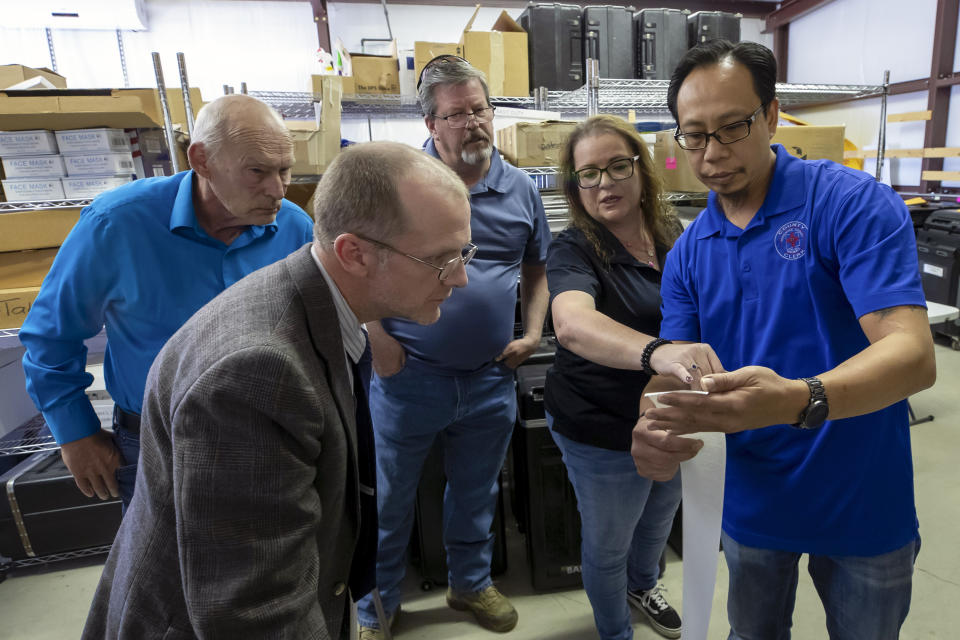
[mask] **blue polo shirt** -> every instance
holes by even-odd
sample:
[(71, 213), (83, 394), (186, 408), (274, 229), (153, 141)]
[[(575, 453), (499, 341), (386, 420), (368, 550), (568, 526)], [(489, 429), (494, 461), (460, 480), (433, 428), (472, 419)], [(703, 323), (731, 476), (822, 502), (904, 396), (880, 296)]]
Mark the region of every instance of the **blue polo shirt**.
[[(706, 210), (690, 225), (667, 258), (662, 281), (662, 338), (710, 343), (727, 371), (754, 364), (769, 367), (788, 379), (813, 376), (833, 368), (870, 345), (857, 320), (867, 313), (899, 305), (925, 306), (911, 221), (901, 197), (866, 174), (828, 161), (800, 161), (775, 144), (776, 166), (765, 202), (743, 231), (726, 219), (713, 192)], [(906, 402), (863, 416), (826, 422), (819, 430), (799, 430), (783, 424), (728, 435), (723, 529), (738, 542), (754, 547), (833, 555), (875, 555), (898, 549), (917, 537), (918, 527), (914, 503), (911, 453)]]
[[(532, 180), (520, 170), (505, 163), (494, 148), (489, 170), (482, 180), (470, 188), (472, 242), (478, 246), (477, 254), (467, 266), (468, 286), (455, 290), (442, 305), (439, 322), (426, 326), (400, 319), (388, 319), (381, 321), (385, 330), (402, 344), (407, 354), (407, 366), (443, 375), (456, 375), (473, 373), (491, 364), (513, 338), (520, 264), (544, 264), (551, 236), (540, 196)], [(427, 153), (439, 159), (433, 140), (429, 140), (424, 147)]]
[(104, 363), (105, 387), (120, 408), (140, 414), (147, 373), (155, 357), (167, 340), (196, 311), (241, 277), (283, 258), (312, 239), (312, 221), (304, 211), (285, 199), (272, 225), (250, 226), (228, 246), (206, 234), (196, 219), (192, 195), (194, 173), (189, 171), (168, 177), (141, 179), (103, 194), (86, 207), (58, 253), (18, 337), (26, 348), (23, 363), (29, 394), (43, 415), (57, 441), (62, 444), (97, 433), (101, 424), (84, 392), (94, 378), (85, 371), (87, 353), (82, 340), (97, 334), (105, 324), (108, 338)]

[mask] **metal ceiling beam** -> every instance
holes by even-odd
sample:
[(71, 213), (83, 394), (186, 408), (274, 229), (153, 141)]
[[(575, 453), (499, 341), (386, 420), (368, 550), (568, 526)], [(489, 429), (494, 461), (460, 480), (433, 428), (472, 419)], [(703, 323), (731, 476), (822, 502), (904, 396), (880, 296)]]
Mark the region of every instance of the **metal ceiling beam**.
[[(958, 14), (960, 16), (960, 2), (956, 0), (938, 0), (935, 26), (927, 109), (932, 112), (932, 119), (926, 123), (924, 143), (925, 148), (945, 146), (951, 88), (954, 82), (953, 66), (957, 33)], [(925, 158), (921, 166), (924, 171), (942, 170), (943, 158)], [(923, 192), (931, 192), (940, 187), (940, 181), (932, 181), (922, 180), (920, 185)]]
[(789, 42), (789, 25), (786, 24), (774, 30), (773, 41), (773, 51), (777, 64), (777, 81), (785, 83), (788, 82), (787, 74), (788, 68)]
[(832, 1), (833, 0), (785, 0), (779, 9), (771, 12), (766, 16), (766, 23), (763, 32), (768, 33), (776, 30)]
[(313, 18), (317, 29), (318, 41), (318, 46), (328, 52), (332, 51), (326, 0), (309, 0), (313, 13)]

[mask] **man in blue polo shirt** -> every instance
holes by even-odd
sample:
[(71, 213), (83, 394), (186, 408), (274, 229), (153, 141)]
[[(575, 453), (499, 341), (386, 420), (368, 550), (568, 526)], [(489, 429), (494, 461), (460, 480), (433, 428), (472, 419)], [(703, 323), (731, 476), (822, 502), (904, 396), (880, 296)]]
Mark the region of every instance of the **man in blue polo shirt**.
[[(139, 180), (101, 195), (85, 209), (62, 246), (18, 337), (27, 349), (23, 359), (28, 392), (43, 415), (80, 490), (89, 497), (120, 496), (126, 509), (133, 497), (139, 448), (139, 417), (148, 369), (164, 344), (190, 316), (227, 287), (252, 272), (283, 258), (312, 239), (312, 221), (302, 209), (284, 199), (294, 157), (290, 135), (278, 114), (259, 100), (243, 95), (222, 96), (200, 110), (188, 155), (192, 170), (169, 177)], [(85, 391), (94, 378), (85, 371), (87, 353), (82, 340), (97, 334), (105, 324), (108, 340), (104, 363), (106, 388), (115, 402), (113, 435), (103, 430)]]
[[(676, 137), (696, 175), (711, 189), (707, 209), (690, 225), (667, 258), (662, 283), (662, 338), (711, 344), (729, 373), (705, 375), (700, 383), (711, 395), (694, 399), (666, 396), (670, 408), (654, 409), (644, 400), (632, 448), (637, 466), (656, 480), (673, 476), (680, 460), (694, 456), (701, 443), (682, 434), (711, 431), (727, 432), (727, 461), (722, 543), (729, 571), (728, 612), (732, 639), (789, 637), (801, 553), (809, 554), (809, 571), (825, 608), (828, 634), (833, 639), (896, 639), (909, 608), (913, 567), (920, 543), (914, 503), (909, 429), (905, 398), (935, 382), (935, 363), (910, 218), (898, 194), (869, 176), (828, 161), (801, 161), (770, 141), (778, 123), (775, 58), (758, 43), (714, 41), (693, 48), (679, 64), (670, 84), (668, 103), (678, 124)], [(670, 390), (670, 382), (657, 378), (647, 390)]]
[[(442, 56), (426, 64), (417, 88), (430, 137), (424, 149), (453, 169), (470, 189), (472, 241), (480, 248), (467, 267), (470, 285), (454, 293), (442, 307), (439, 321), (427, 327), (398, 319), (369, 324), (375, 374), (371, 383), (370, 400), (377, 452), (379, 531), (377, 580), (387, 618), (393, 622), (399, 610), (406, 549), (410, 539), (415, 498), (422, 465), (436, 437), (443, 442), (447, 485), (444, 500), (444, 535), (449, 571), (448, 606), (473, 613), (482, 626), (500, 632), (512, 630), (518, 619), (515, 609), (493, 584), (490, 576), (493, 542), (490, 532), (498, 496), (498, 479), (517, 413), (513, 371), (539, 344), (548, 301), (545, 264), (550, 235), (543, 207), (533, 182), (519, 170), (502, 162), (493, 144), (493, 112), (483, 74), (456, 56)], [(370, 596), (359, 601), (360, 640), (372, 640), (384, 637)], [(525, 336), (513, 341), (518, 275)]]

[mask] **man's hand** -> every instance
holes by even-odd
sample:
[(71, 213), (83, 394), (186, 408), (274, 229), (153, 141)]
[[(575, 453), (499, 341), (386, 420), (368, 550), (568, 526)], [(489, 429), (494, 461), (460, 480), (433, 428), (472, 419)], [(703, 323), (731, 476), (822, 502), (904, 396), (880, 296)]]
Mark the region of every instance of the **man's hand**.
[(650, 429), (651, 421), (643, 414), (633, 430), (631, 453), (639, 475), (655, 481), (665, 482), (673, 478), (678, 471), (680, 463), (694, 457), (703, 446), (703, 441), (695, 439), (680, 437), (664, 431), (655, 431)]
[(809, 389), (803, 381), (786, 379), (767, 367), (749, 366), (732, 372), (707, 375), (702, 378), (701, 385), (710, 395), (678, 394), (660, 396), (658, 401), (669, 407), (648, 409), (644, 414), (650, 422), (650, 429), (678, 434), (687, 434), (701, 432), (716, 432), (731, 433), (778, 424), (795, 423), (809, 398)]
[(671, 375), (683, 383), (688, 384), (690, 389), (701, 390), (701, 376), (713, 373), (721, 373), (725, 371), (718, 357), (710, 345), (702, 343), (686, 343), (682, 344), (665, 344), (655, 349), (650, 358), (650, 366), (660, 375)]
[(65, 464), (73, 476), (80, 491), (88, 497), (98, 496), (102, 500), (120, 496), (115, 471), (122, 463), (122, 457), (108, 432), (102, 430), (97, 433), (66, 444), (61, 446), (61, 454)]
[(499, 362), (502, 361), (508, 367), (515, 370), (521, 363), (534, 353), (539, 345), (539, 338), (534, 339), (525, 335), (524, 337), (510, 342), (495, 360)]
[(395, 375), (405, 367), (406, 354), (404, 348), (398, 341), (381, 329), (375, 332), (371, 328), (370, 332), (372, 363), (374, 372), (381, 378), (385, 378)]

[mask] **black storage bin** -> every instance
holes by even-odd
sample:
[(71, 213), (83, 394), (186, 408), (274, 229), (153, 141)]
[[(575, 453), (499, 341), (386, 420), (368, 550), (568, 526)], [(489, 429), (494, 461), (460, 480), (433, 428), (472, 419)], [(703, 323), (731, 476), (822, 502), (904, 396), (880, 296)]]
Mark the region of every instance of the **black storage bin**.
[[(446, 476), (444, 471), (443, 434), (437, 436), (425, 460), (415, 502), (415, 523), (410, 546), (411, 557), (419, 569), (422, 580), (421, 587), (427, 591), (437, 585), (446, 585), (448, 581), (448, 568), (443, 537), (443, 498), (446, 485)], [(491, 564), (491, 574), (495, 576), (504, 573), (507, 568), (505, 518), (502, 485), (491, 530), (494, 535), (494, 549)]]
[(923, 228), (928, 217), (934, 212), (951, 208), (940, 204), (925, 203), (917, 205), (909, 205), (908, 208), (912, 221), (914, 227), (915, 235), (919, 235), (919, 231)]
[(676, 66), (687, 50), (687, 12), (676, 9), (642, 9), (633, 15), (636, 44), (636, 77), (643, 79), (670, 79)]
[(598, 60), (599, 74), (601, 78), (631, 79), (636, 77), (636, 67), (634, 38), (633, 7), (599, 5), (585, 7), (583, 13), (584, 43), (584, 58), (594, 58)]
[(532, 91), (542, 86), (552, 90), (574, 90), (584, 85), (583, 72), (583, 48), (582, 9), (576, 5), (549, 3), (530, 3), (520, 15), (519, 24), (528, 33), (528, 52), (530, 87)]
[(0, 476), (4, 497), (0, 502), (0, 555), (15, 560), (44, 556), (108, 545), (112, 544), (121, 521), (121, 503), (119, 499), (101, 501), (96, 497), (88, 498), (78, 489), (72, 476), (62, 460), (59, 449), (35, 453)]
[(555, 444), (543, 419), (520, 420), (514, 435), (513, 446), (514, 479), (517, 489), (517, 506), (526, 536), (527, 556), (531, 571), (532, 586), (537, 590), (581, 587), (580, 532), (581, 523), (574, 490), (568, 479), (559, 448)]
[(740, 41), (740, 26), (741, 15), (719, 11), (699, 11), (688, 16), (688, 42), (689, 48), (710, 40), (723, 39), (735, 43)]
[(958, 276), (960, 276), (960, 210), (941, 210), (928, 214), (922, 227), (918, 232), (917, 241), (918, 255), (923, 286), (927, 299), (952, 306), (957, 306), (958, 292)]

